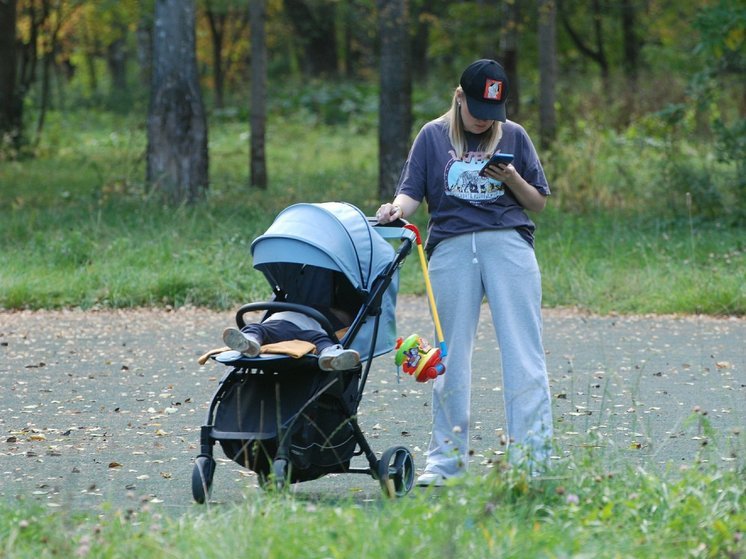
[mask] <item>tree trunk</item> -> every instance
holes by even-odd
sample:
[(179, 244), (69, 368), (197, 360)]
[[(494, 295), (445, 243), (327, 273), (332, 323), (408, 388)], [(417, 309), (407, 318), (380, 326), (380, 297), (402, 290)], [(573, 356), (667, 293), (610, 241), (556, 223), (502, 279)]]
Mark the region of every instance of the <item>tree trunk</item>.
[(123, 24), (118, 31), (123, 35), (112, 41), (107, 48), (107, 64), (111, 80), (110, 88), (110, 92), (112, 96), (118, 99), (126, 98), (128, 89), (126, 73), (127, 63), (127, 43), (126, 39), (127, 29)]
[(226, 13), (217, 13), (213, 10), (210, 2), (207, 2), (205, 11), (209, 24), (212, 48), (213, 70), (213, 80), (215, 91), (215, 106), (218, 108), (224, 108), (224, 94), (223, 50), (224, 34), (226, 18)]
[(539, 63), (540, 81), (539, 110), (540, 128), (540, 148), (545, 149), (550, 148), (556, 136), (557, 128), (555, 106), (555, 92), (557, 75), (556, 28), (556, 5), (555, 0), (538, 0), (538, 9)]
[(427, 79), (428, 75), (428, 71), (427, 54), (429, 45), (430, 25), (431, 18), (428, 12), (428, 8), (424, 2), (417, 2), (414, 6), (410, 6), (414, 28), (414, 32), (412, 36), (411, 49), (412, 78), (418, 81)]
[(627, 80), (634, 85), (637, 81), (640, 46), (640, 41), (637, 36), (636, 23), (637, 17), (635, 3), (631, 0), (623, 0), (621, 8), (622, 10), (622, 25), (623, 47), (624, 56), (623, 61), (623, 66)]
[(500, 39), (501, 62), (507, 74), (510, 92), (507, 104), (509, 118), (513, 120), (518, 119), (520, 112), (520, 83), (518, 77), (518, 29), (520, 14), (519, 1), (504, 1), (502, 5), (502, 21)]
[(207, 126), (198, 78), (195, 50), (195, 0), (155, 0), (153, 69), (148, 124), (147, 181), (149, 186), (160, 194), (164, 201), (171, 204), (193, 203), (204, 198), (208, 184), (208, 165)]
[(393, 195), (404, 162), (408, 154), (412, 121), (411, 112), (411, 75), (409, 55), (407, 0), (378, 0), (380, 36), (381, 40), (379, 130), (379, 199), (389, 199)]
[(572, 40), (583, 55), (587, 56), (598, 64), (604, 86), (604, 90), (608, 95), (611, 89), (609, 86), (609, 67), (604, 48), (601, 6), (598, 0), (592, 0), (593, 36), (593, 40), (596, 46), (595, 50), (590, 47), (586, 44), (578, 31), (571, 24), (572, 15), (568, 10), (564, 9), (560, 11), (562, 24)]
[(0, 1), (0, 152), (6, 146), (15, 151), (20, 147), (22, 126), (22, 101), (18, 91), (16, 68), (17, 57), (16, 48), (16, 0)]
[(266, 6), (266, 0), (250, 0), (249, 9), (251, 44), (251, 96), (250, 119), (251, 140), (250, 153), (250, 185), (262, 189), (266, 189), (268, 185), (265, 150), (266, 120), (266, 92), (267, 70), (267, 58), (265, 34)]
[[(51, 86), (51, 71), (55, 53), (57, 49), (57, 39), (60, 27), (63, 21), (62, 5), (58, 3), (53, 7), (50, 2), (45, 0), (42, 4), (43, 8), (44, 20), (50, 22), (45, 38), (42, 54), (42, 68), (41, 91), (38, 116), (34, 144), (38, 145), (40, 141), (42, 131), (44, 126), (46, 113), (50, 104)], [(52, 18), (52, 10), (56, 11)]]
[(148, 87), (151, 81), (152, 69), (153, 35), (152, 13), (141, 8), (141, 13), (138, 19), (136, 34), (137, 53), (137, 57), (139, 72), (139, 81), (143, 87)]

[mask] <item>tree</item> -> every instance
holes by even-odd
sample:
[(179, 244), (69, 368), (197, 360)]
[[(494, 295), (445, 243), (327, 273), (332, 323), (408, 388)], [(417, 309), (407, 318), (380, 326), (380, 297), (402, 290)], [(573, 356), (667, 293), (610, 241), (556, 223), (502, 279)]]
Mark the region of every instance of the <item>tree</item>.
[(160, 193), (164, 201), (172, 204), (193, 203), (203, 198), (208, 185), (208, 167), (207, 126), (198, 78), (195, 51), (195, 0), (155, 0), (153, 67), (150, 104), (148, 118), (147, 181), (150, 188)]
[(556, 5), (555, 0), (538, 0), (538, 26), (540, 87), (539, 98), (540, 144), (542, 149), (549, 149), (556, 136), (556, 128), (555, 93), (557, 76), (556, 45)]
[(503, 24), (500, 31), (500, 50), (501, 62), (507, 74), (510, 91), (509, 107), (511, 119), (515, 120), (518, 116), (520, 111), (520, 84), (518, 78), (518, 37), (519, 39), (518, 27), (520, 19), (520, 3), (516, 0), (508, 0), (502, 3), (502, 16)]
[(16, 0), (0, 1), (0, 150), (7, 145), (14, 150), (20, 148), (22, 124), (22, 100), (18, 94), (16, 76), (16, 63), (17, 59), (16, 50)]
[(292, 29), (294, 45), (299, 49), (302, 62), (304, 75), (317, 77), (337, 75), (338, 67), (336, 21), (336, 2), (328, 0), (284, 0), (285, 12)]
[[(604, 45), (603, 15), (600, 0), (591, 0), (591, 14), (593, 29), (592, 40), (595, 45), (595, 48), (586, 44), (581, 34), (571, 23), (572, 15), (566, 7), (566, 3), (563, 3), (563, 8), (560, 12), (563, 26), (580, 52), (591, 59), (598, 64), (606, 93), (611, 90), (608, 86), (610, 69)], [(586, 11), (586, 7), (581, 8)]]
[(635, 90), (638, 76), (639, 55), (641, 47), (641, 41), (636, 30), (637, 10), (634, 0), (623, 0), (621, 6), (621, 15), (623, 50), (623, 66), (626, 78), (631, 84), (630, 90)]
[(379, 129), (379, 197), (383, 199), (391, 198), (409, 149), (412, 122), (411, 111), (411, 75), (409, 55), (407, 0), (378, 0), (380, 37), (381, 41)]
[(266, 165), (265, 147), (266, 117), (266, 92), (267, 56), (265, 36), (266, 0), (249, 0), (249, 12), (251, 36), (251, 96), (250, 119), (251, 137), (250, 158), (250, 177), (251, 185), (266, 190), (268, 181)]
[[(224, 108), (226, 78), (232, 62), (231, 57), (238, 58), (235, 52), (231, 52), (231, 46), (235, 46), (239, 39), (245, 37), (248, 18), (245, 0), (204, 0), (204, 13), (208, 24), (212, 54), (212, 69), (215, 107)], [(251, 9), (251, 0), (248, 7)]]

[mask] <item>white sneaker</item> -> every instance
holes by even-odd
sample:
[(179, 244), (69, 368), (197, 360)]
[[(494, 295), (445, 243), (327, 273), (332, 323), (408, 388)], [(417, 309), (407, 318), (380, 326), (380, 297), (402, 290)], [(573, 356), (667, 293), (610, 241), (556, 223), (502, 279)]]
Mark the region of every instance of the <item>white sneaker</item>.
[(226, 345), (232, 349), (241, 353), (249, 357), (255, 357), (259, 354), (261, 346), (257, 340), (238, 329), (233, 327), (229, 327), (224, 330), (223, 335), (223, 340)]
[(318, 359), (319, 368), (324, 371), (341, 371), (353, 369), (360, 364), (360, 357), (357, 351), (350, 349), (345, 349), (340, 346), (331, 346), (321, 352)]
[(441, 487), (445, 484), (446, 478), (440, 474), (435, 473), (426, 471), (421, 475), (417, 478), (416, 485), (422, 487)]

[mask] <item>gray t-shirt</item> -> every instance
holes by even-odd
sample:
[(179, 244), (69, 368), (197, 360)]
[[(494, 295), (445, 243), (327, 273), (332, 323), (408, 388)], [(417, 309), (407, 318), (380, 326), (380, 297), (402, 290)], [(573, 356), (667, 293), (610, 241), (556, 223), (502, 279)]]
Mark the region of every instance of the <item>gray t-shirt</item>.
[[(414, 141), (400, 178), (396, 193), (402, 193), (418, 201), (426, 200), (430, 216), (426, 249), (429, 254), (440, 241), (451, 236), (483, 230), (515, 228), (532, 247), (535, 225), (509, 190), (499, 182), (479, 175), (479, 171), (492, 154), (477, 150), (481, 137), (467, 132), (468, 150), (462, 159), (456, 159), (447, 131), (446, 123), (438, 119), (424, 125)], [(513, 165), (522, 177), (544, 195), (551, 194), (546, 178), (535, 148), (523, 127), (509, 120), (503, 124), (503, 134), (496, 151), (514, 154)]]

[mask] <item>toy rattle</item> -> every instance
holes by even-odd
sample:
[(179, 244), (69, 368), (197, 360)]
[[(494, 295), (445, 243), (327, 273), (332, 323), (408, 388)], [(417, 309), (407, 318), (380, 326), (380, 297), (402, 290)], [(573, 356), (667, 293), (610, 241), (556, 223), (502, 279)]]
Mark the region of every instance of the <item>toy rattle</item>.
[(405, 339), (399, 337), (396, 342), (396, 349), (395, 362), (397, 366), (401, 366), (406, 373), (414, 376), (417, 382), (425, 382), (445, 373), (445, 366), (442, 362), (441, 349), (431, 347), (427, 341), (415, 333)]

